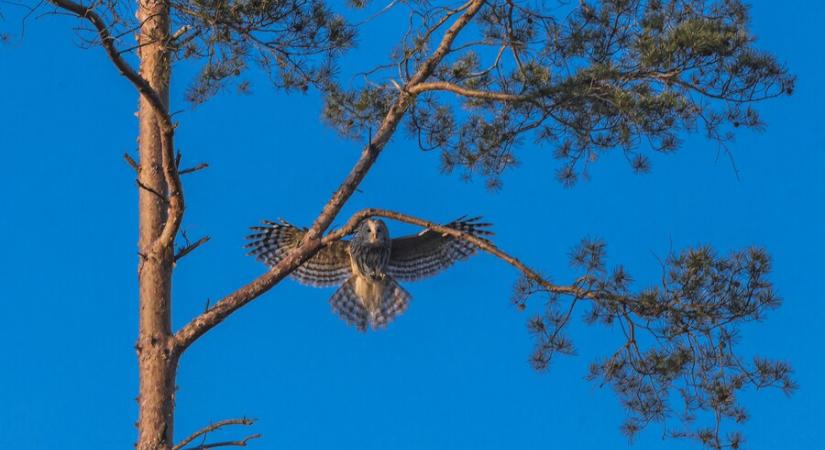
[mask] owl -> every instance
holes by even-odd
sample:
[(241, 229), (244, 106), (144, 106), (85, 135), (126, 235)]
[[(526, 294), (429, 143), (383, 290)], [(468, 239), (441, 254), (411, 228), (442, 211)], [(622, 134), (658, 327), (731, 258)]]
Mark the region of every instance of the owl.
[[(364, 219), (358, 226), (351, 240), (340, 240), (329, 244), (292, 272), (291, 276), (303, 284), (316, 287), (339, 286), (329, 301), (332, 308), (344, 321), (362, 331), (382, 328), (407, 309), (411, 296), (397, 281), (414, 281), (431, 276), (474, 253), (476, 248), (468, 242), (427, 229), (418, 234), (392, 239), (385, 223), (378, 219)], [(254, 233), (247, 236), (249, 253), (267, 265), (274, 266), (299, 245), (307, 229), (296, 227), (282, 220), (278, 223), (265, 220), (263, 226), (252, 227)], [(445, 226), (477, 236), (490, 235), (489, 224), (480, 222), (480, 217), (466, 219), (461, 217)]]

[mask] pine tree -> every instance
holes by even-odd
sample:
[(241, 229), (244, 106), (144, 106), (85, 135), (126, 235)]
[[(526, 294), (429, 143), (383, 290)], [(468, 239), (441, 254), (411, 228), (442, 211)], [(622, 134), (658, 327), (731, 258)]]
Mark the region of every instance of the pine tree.
[[(351, 0), (348, 5), (317, 0), (140, 0), (135, 4), (113, 0), (83, 4), (70, 0), (49, 0), (55, 10), (69, 13), (84, 24), (79, 34), (88, 44), (102, 47), (116, 68), (139, 92), (139, 158), (126, 157), (136, 171), (139, 194), (139, 257), (140, 328), (137, 345), (140, 378), (137, 450), (178, 450), (219, 427), (252, 422), (239, 418), (217, 422), (174, 444), (175, 379), (180, 358), (195, 341), (239, 309), (270, 289), (323, 247), (349, 234), (365, 217), (384, 217), (423, 226), (467, 241), (522, 271), (513, 300), (520, 308), (537, 295), (548, 298), (546, 310), (528, 323), (537, 340), (532, 362), (537, 370), (546, 370), (553, 356), (572, 352), (573, 344), (564, 334), (574, 312), (587, 307), (589, 324), (619, 324), (626, 338), (609, 358), (591, 364), (590, 379), (613, 386), (630, 417), (622, 429), (631, 436), (649, 423), (670, 421), (675, 402), (682, 403), (684, 427), (671, 435), (694, 439), (711, 448), (739, 447), (742, 436), (722, 432), (723, 421), (743, 422), (748, 414), (735, 397), (746, 386), (794, 388), (788, 364), (761, 358), (746, 362), (736, 351), (739, 325), (758, 319), (781, 303), (769, 280), (770, 260), (764, 249), (752, 248), (721, 256), (709, 247), (674, 253), (663, 264), (664, 275), (661, 285), (635, 292), (630, 289), (630, 276), (621, 267), (607, 268), (604, 242), (584, 241), (571, 257), (582, 276), (568, 284), (556, 284), (486, 240), (398, 212), (367, 209), (352, 216), (343, 227), (330, 231), (330, 226), (400, 126), (411, 132), (422, 149), (440, 151), (445, 171), (483, 177), (491, 189), (501, 188), (501, 174), (518, 163), (518, 151), (524, 142), (537, 141), (553, 149), (558, 160), (557, 178), (572, 187), (606, 151), (621, 150), (635, 172), (650, 171), (650, 153), (678, 151), (685, 135), (698, 132), (724, 145), (738, 128), (762, 128), (757, 103), (793, 92), (794, 79), (773, 55), (760, 51), (750, 30), (747, 6), (739, 0), (603, 0), (577, 3), (510, 0), (471, 0), (438, 5), (422, 0), (393, 1), (380, 10), (366, 0)], [(198, 105), (234, 82), (241, 91), (250, 87), (240, 77), (248, 70), (264, 70), (278, 89), (323, 92), (324, 118), (344, 136), (367, 142), (357, 162), (315, 220), (299, 246), (269, 272), (223, 298), (177, 331), (171, 328), (172, 278), (175, 263), (207, 241), (206, 237), (179, 245), (185, 208), (182, 176), (207, 167), (203, 164), (184, 169), (175, 146), (175, 123), (168, 88), (179, 63), (200, 65), (199, 76), (189, 82), (184, 101)], [(355, 45), (358, 18), (365, 9), (370, 20), (384, 20), (388, 9), (403, 9), (409, 17), (393, 54), (346, 71), (363, 74), (358, 83), (342, 83), (336, 59)], [(137, 45), (124, 45), (126, 35), (137, 34)], [(245, 445), (253, 437), (214, 445)]]

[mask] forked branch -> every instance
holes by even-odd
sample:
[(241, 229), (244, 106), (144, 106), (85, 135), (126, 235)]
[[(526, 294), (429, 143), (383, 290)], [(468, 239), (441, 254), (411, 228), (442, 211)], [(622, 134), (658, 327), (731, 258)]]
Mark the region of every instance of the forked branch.
[(432, 74), (446, 55), (458, 34), (472, 19), (484, 4), (485, 0), (472, 0), (467, 3), (463, 13), (445, 32), (439, 45), (429, 58), (423, 62), (416, 72), (404, 86), (400, 88), (397, 98), (385, 116), (379, 129), (364, 149), (354, 167), (324, 207), (305, 236), (303, 242), (289, 255), (282, 260), (267, 273), (219, 301), (214, 306), (195, 318), (175, 334), (175, 350), (181, 353), (197, 339), (237, 310), (266, 292), (304, 262), (313, 256), (329, 239), (320, 239), (374, 164), (383, 149), (396, 130), (407, 109), (415, 99), (411, 92), (415, 86), (426, 81)]
[(163, 171), (168, 191), (167, 205), (168, 209), (168, 218), (158, 239), (155, 244), (153, 251), (159, 252), (163, 249), (168, 249), (172, 247), (176, 235), (182, 222), (184, 209), (184, 198), (178, 170), (174, 162), (174, 127), (166, 103), (152, 86), (149, 81), (144, 78), (122, 58), (121, 54), (115, 46), (115, 37), (110, 33), (109, 28), (103, 18), (90, 7), (84, 6), (71, 0), (49, 0), (53, 4), (74, 14), (88, 21), (93, 25), (99, 36), (101, 44), (111, 60), (118, 69), (137, 89), (150, 105), (157, 119), (161, 134), (162, 158)]
[[(204, 436), (225, 426), (238, 425), (250, 426), (254, 424), (255, 420), (246, 418), (240, 419), (229, 419), (216, 422), (197, 431), (180, 442), (173, 447), (172, 450), (180, 450), (200, 436)], [(245, 446), (246, 441), (259, 437), (261, 435), (252, 435), (239, 442), (244, 442), (239, 446)], [(202, 444), (193, 448), (208, 448)], [(214, 444), (207, 444), (205, 445), (218, 446)]]
[(203, 244), (210, 240), (210, 236), (204, 236), (195, 242), (187, 245), (182, 248), (175, 254), (174, 261), (176, 262), (196, 249)]
[(200, 163), (192, 167), (180, 170), (179, 171), (179, 175), (183, 175), (193, 173), (198, 171), (203, 170), (209, 167), (208, 163), (203, 162), (205, 163)]
[(203, 450), (212, 448), (233, 446), (238, 447), (246, 447), (248, 442), (248, 441), (262, 437), (262, 434), (253, 434), (241, 440), (231, 441), (225, 441), (198, 445), (194, 447), (190, 447), (184, 450)]
[(152, 106), (155, 111), (165, 115), (165, 108), (164, 103), (156, 91), (150, 86), (149, 82), (139, 74), (122, 58), (120, 53), (115, 46), (115, 37), (111, 35), (107, 25), (100, 15), (95, 12), (91, 7), (84, 6), (71, 0), (48, 0), (53, 4), (74, 14), (81, 18), (88, 20), (95, 28), (99, 36), (101, 44), (109, 57), (122, 75), (128, 79), (147, 100)]

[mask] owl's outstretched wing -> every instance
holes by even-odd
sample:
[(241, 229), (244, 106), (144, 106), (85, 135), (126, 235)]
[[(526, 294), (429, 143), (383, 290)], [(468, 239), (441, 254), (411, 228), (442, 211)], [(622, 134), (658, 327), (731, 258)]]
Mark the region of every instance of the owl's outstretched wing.
[[(450, 266), (456, 262), (467, 258), (475, 252), (476, 248), (468, 242), (427, 229), (419, 234), (393, 239), (389, 263), (386, 272), (397, 280), (414, 281), (433, 275)], [(477, 236), (492, 235), (488, 229), (489, 223), (480, 222), (480, 217), (466, 219), (462, 217), (444, 226)]]
[[(334, 286), (342, 284), (352, 275), (348, 247), (348, 241), (335, 241), (318, 251), (315, 255), (292, 272), (291, 276), (303, 284), (318, 287)], [(284, 221), (278, 223), (264, 220), (264, 225), (251, 227), (254, 233), (246, 237), (250, 241), (245, 247), (250, 249), (249, 254), (255, 256), (260, 261), (272, 267), (282, 260), (289, 252), (298, 246), (307, 230), (296, 227)]]

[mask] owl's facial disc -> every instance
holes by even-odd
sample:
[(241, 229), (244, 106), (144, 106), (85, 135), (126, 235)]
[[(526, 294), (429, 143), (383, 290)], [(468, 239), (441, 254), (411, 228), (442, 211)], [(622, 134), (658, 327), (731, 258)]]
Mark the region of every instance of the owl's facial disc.
[(386, 238), (387, 232), (386, 227), (382, 221), (374, 220), (368, 220), (366, 224), (368, 233), (368, 241), (372, 243), (376, 243), (383, 242)]

